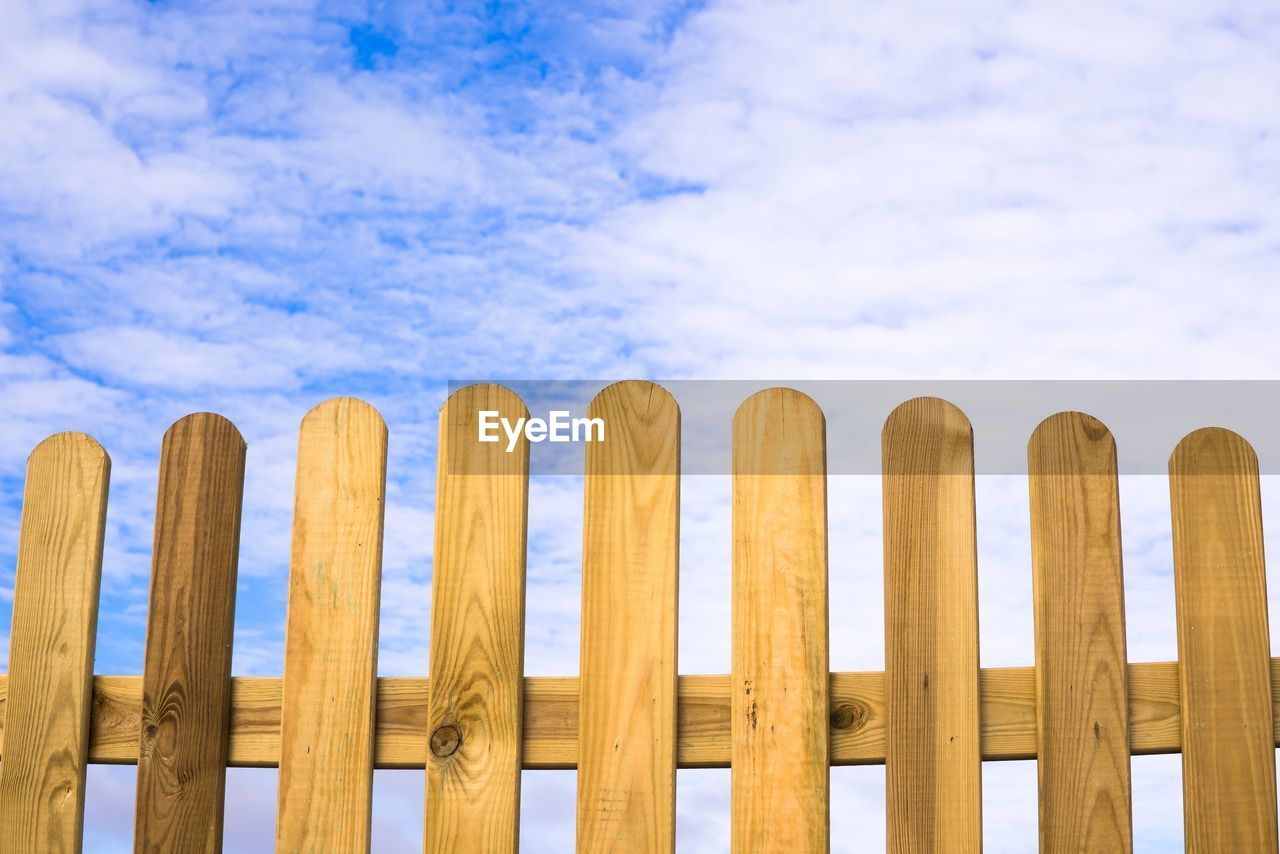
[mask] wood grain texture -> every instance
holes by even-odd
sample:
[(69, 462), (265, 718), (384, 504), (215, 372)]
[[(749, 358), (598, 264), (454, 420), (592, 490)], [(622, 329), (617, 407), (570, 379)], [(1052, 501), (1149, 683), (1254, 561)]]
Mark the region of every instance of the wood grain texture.
[(139, 747), (134, 851), (143, 852), (221, 852), (224, 791), (230, 715), (231, 661), (238, 550), (246, 445), (233, 423), (214, 413), (195, 413), (177, 421), (165, 434), (161, 452), (143, 683), (142, 720)]
[(1133, 847), (1128, 732), (1127, 669), (1116, 449), (1112, 435), (1100, 421), (1080, 412), (1065, 412), (1047, 418), (1033, 433), (1028, 447), (1036, 650), (1040, 851), (1053, 852), (1131, 852)]
[(41, 442), (29, 456), (22, 511), (11, 628), (5, 721), (5, 750), (0, 767), (0, 853), (13, 854), (32, 852), (78, 852), (81, 848), (91, 709), (94, 653), (110, 459), (97, 441), (80, 433), (60, 433)]
[[(885, 762), (885, 698), (883, 672), (843, 672), (830, 674), (830, 764), (835, 765), (873, 765)], [(1037, 752), (1035, 673), (1032, 667), (988, 668), (981, 671), (982, 758), (991, 761), (1036, 759)], [(578, 679), (571, 677), (525, 677), (522, 767), (528, 770), (577, 768)], [(677, 706), (677, 763), (680, 768), (729, 768), (731, 753), (729, 674), (679, 676)], [(427, 760), (429, 679), (413, 677), (381, 677), (377, 687), (375, 768), (420, 770)], [(1178, 754), (1182, 743), (1178, 666), (1175, 661), (1129, 664), (1129, 737), (1132, 755)], [(282, 683), (279, 677), (233, 677), (229, 767), (276, 767), (279, 761)], [(136, 764), (143, 680), (138, 676), (96, 676), (88, 761), (97, 764)], [(1280, 659), (1272, 659), (1274, 742), (1280, 748)], [(0, 749), (3, 741), (6, 676), (0, 673)]]
[(583, 852), (672, 852), (675, 844), (675, 811), (680, 411), (674, 399), (662, 388), (649, 382), (629, 381), (608, 386), (589, 404), (588, 417), (604, 419), (605, 441), (588, 444), (586, 456), (577, 817), (577, 850)]
[(374, 710), (387, 436), (382, 418), (369, 404), (350, 398), (337, 398), (318, 405), (302, 421), (299, 443), (283, 686), (277, 828), (277, 852), (358, 852), (369, 850), (374, 742)]
[(897, 407), (888, 417), (882, 435), (883, 467), (886, 645), (886, 753), (888, 849), (895, 852), (975, 852), (981, 849), (981, 769), (977, 589), (972, 430), (962, 411), (937, 398), (916, 398)]
[(1218, 427), (1193, 431), (1180, 442), (1169, 460), (1179, 655), (1181, 675), (1185, 841), (1187, 851), (1277, 851), (1276, 787), (1272, 690), (1262, 526), (1257, 457), (1242, 437)]
[(457, 851), (513, 852), (518, 849), (523, 691), (523, 655), (529, 447), (523, 437), (510, 453), (505, 442), (482, 443), (477, 440), (481, 411), (493, 411), (512, 422), (529, 414), (517, 395), (496, 385), (474, 385), (456, 391), (441, 409), (430, 649), (431, 691), (428, 721), (425, 851), (440, 854)]
[(731, 845), (735, 852), (824, 851), (829, 848), (829, 709), (825, 420), (821, 409), (808, 397), (791, 389), (773, 388), (755, 394), (739, 407), (733, 422), (733, 568)]

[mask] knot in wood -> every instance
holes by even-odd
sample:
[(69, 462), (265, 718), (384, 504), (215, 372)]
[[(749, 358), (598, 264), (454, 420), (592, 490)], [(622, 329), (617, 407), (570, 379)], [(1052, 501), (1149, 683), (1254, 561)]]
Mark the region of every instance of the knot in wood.
[(855, 702), (842, 704), (832, 709), (831, 714), (831, 726), (836, 729), (861, 729), (867, 719), (868, 711), (863, 704)]
[(455, 725), (444, 725), (435, 729), (431, 734), (429, 741), (431, 751), (433, 755), (439, 758), (445, 758), (455, 753), (461, 744), (461, 733)]

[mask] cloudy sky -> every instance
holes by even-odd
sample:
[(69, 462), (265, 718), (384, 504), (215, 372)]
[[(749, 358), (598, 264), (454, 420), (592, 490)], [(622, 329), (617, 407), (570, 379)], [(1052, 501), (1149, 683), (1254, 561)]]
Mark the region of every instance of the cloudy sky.
[[(97, 672), (140, 673), (159, 439), (168, 423), (193, 410), (216, 410), (234, 420), (249, 444), (234, 668), (244, 676), (280, 673), (296, 425), (310, 406), (337, 393), (363, 397), (384, 413), (391, 435), (380, 672), (388, 676), (426, 673), (436, 413), (450, 379), (482, 377), (712, 379), (1276, 379), (1279, 361), (1280, 13), (1272, 3), (1139, 2), (890, 4), (819, 2), (440, 4), (0, 2), (0, 638), (5, 661), (23, 464), (30, 447), (52, 431), (82, 429), (103, 442), (113, 461)], [(527, 668), (533, 674), (576, 674), (581, 481), (552, 476), (531, 487)], [(832, 667), (883, 668), (878, 479), (848, 476), (831, 481)], [(1032, 662), (1026, 483), (992, 476), (978, 483), (984, 665)], [(681, 672), (728, 672), (728, 483), (702, 476), (684, 484)], [(1122, 483), (1131, 659), (1175, 658), (1166, 483), (1137, 476)], [(1003, 762), (983, 769), (987, 850), (1028, 851), (1035, 841), (1034, 765)], [(1144, 852), (1181, 846), (1178, 758), (1149, 756), (1134, 759), (1135, 843)], [(833, 851), (883, 846), (883, 768), (833, 770)], [(686, 770), (679, 775), (680, 851), (726, 849), (728, 772)], [(574, 776), (549, 772), (524, 775), (525, 851), (559, 852), (572, 845)], [(374, 802), (377, 851), (419, 851), (423, 775), (379, 771)], [(268, 851), (273, 837), (274, 772), (230, 772), (227, 850)], [(91, 769), (87, 851), (130, 851), (133, 770)]]

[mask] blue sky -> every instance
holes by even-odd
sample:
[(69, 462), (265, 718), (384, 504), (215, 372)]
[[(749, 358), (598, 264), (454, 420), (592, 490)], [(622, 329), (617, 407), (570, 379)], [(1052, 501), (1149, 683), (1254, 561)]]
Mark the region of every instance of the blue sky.
[[(363, 396), (383, 412), (391, 432), (381, 671), (392, 676), (426, 672), (436, 412), (449, 379), (465, 377), (822, 379), (1276, 378), (1280, 171), (1280, 13), (1266, 3), (868, 4), (821, 2), (442, 4), (0, 2), (0, 439), (0, 637), (7, 638), (22, 472), (27, 451), (49, 432), (79, 428), (99, 438), (114, 458), (97, 671), (140, 672), (158, 443), (166, 425), (189, 411), (213, 409), (236, 421), (249, 443), (235, 665), (239, 674), (279, 673), (296, 425), (309, 406), (337, 393)], [(576, 673), (581, 483), (551, 477), (532, 486), (528, 661), (533, 673)], [(702, 477), (684, 487), (681, 671), (728, 671), (728, 484)], [(832, 598), (852, 608), (833, 630), (833, 667), (880, 669), (878, 482), (848, 477), (832, 484)], [(979, 485), (984, 664), (1031, 663), (1025, 484), (995, 479)], [(1174, 658), (1165, 484), (1139, 478), (1123, 486), (1131, 659)], [(1034, 766), (1009, 763), (985, 768), (988, 850), (1025, 850), (1034, 838)], [(1181, 838), (1176, 758), (1134, 759), (1136, 839), (1141, 850), (1161, 851)], [(883, 770), (833, 771), (833, 848), (883, 837)], [(721, 851), (727, 837), (727, 773), (680, 773), (681, 851)], [(526, 851), (563, 851), (573, 833), (573, 776), (526, 774)], [(270, 771), (233, 771), (228, 790), (228, 845), (247, 852), (270, 845), (274, 783)], [(128, 850), (132, 771), (93, 769), (88, 811), (89, 851)], [(379, 851), (420, 849), (421, 778), (380, 772), (375, 807)]]

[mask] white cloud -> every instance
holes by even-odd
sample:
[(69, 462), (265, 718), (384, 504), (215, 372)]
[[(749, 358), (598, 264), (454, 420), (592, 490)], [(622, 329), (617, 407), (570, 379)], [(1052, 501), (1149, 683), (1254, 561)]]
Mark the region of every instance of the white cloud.
[(170, 335), (139, 327), (97, 328), (60, 337), (55, 344), (70, 364), (86, 373), (104, 375), (111, 380), (129, 384), (189, 387), (213, 384), (245, 389), (291, 385), (294, 378), (289, 370), (264, 358), (263, 353), (248, 344), (218, 344), (175, 335)]
[[(619, 143), (647, 171), (703, 191), (626, 204), (579, 232), (579, 261), (590, 276), (622, 278), (630, 288), (660, 288), (634, 320), (658, 362), (692, 374), (759, 375), (773, 365), (783, 375), (1112, 376), (1271, 376), (1275, 344), (1243, 304), (1274, 299), (1266, 285), (1276, 257), (1275, 166), (1280, 160), (1274, 97), (1280, 64), (1258, 46), (1262, 37), (1227, 9), (1115, 11), (1097, 4), (1060, 10), (992, 3), (942, 17), (909, 4), (870, 14), (844, 14), (836, 4), (715, 4), (678, 34), (661, 67), (661, 94), (623, 128)], [(1186, 346), (1208, 331), (1213, 348)]]

